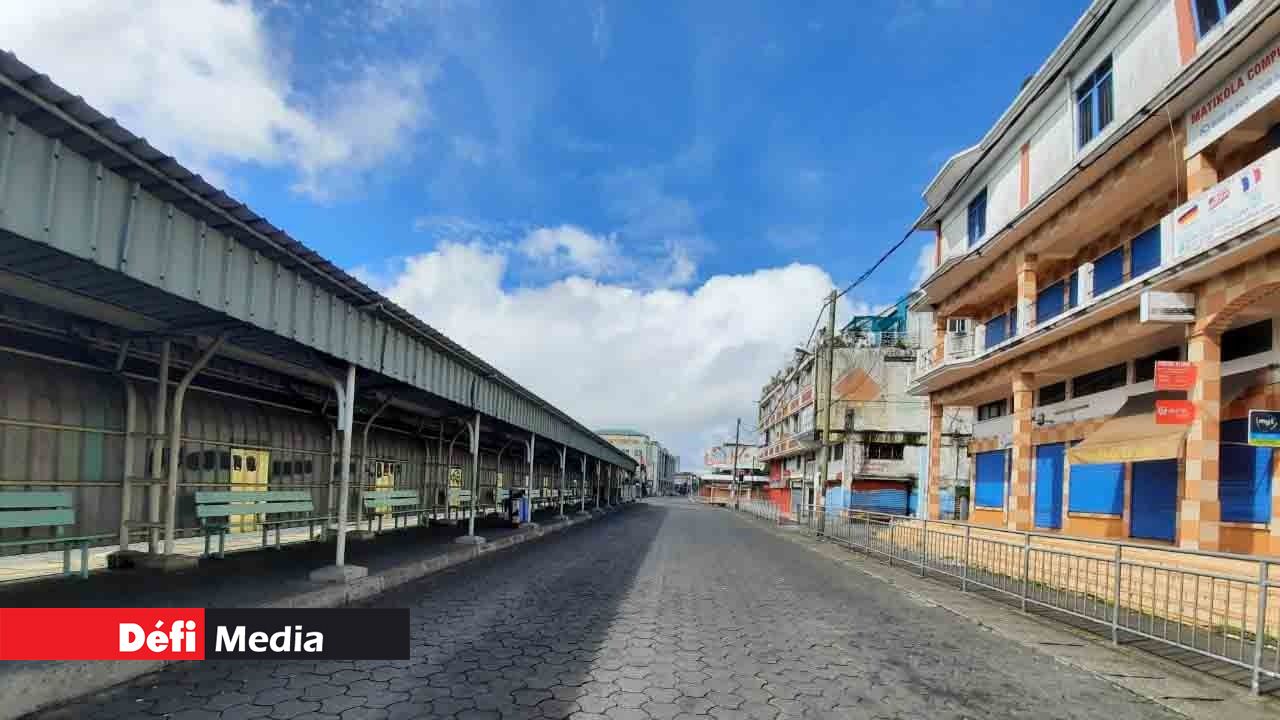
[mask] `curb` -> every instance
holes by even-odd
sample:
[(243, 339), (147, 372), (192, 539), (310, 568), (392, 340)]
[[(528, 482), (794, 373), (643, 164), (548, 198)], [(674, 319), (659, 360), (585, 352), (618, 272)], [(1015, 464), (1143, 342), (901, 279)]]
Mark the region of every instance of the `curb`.
[[(158, 671), (170, 664), (190, 661), (118, 661), (16, 661), (0, 667), (0, 720), (12, 720)], [(319, 586), (312, 590), (253, 606), (265, 608), (330, 608), (347, 606), (368, 600), (389, 590), (468, 562), (482, 556), (534, 540), (596, 519), (610, 516), (623, 508), (614, 508), (597, 514), (542, 524), (523, 533), (514, 534), (476, 546), (461, 546), (424, 560), (404, 563), (346, 584)]]

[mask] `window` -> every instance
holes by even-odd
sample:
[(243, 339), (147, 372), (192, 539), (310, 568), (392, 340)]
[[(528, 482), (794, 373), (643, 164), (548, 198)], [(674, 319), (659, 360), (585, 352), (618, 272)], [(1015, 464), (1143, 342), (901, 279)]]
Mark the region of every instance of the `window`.
[(1223, 333), (1221, 341), (1221, 361), (1225, 362), (1247, 356), (1269, 351), (1272, 347), (1272, 327), (1270, 318), (1252, 324), (1228, 330)]
[(1066, 399), (1066, 384), (1064, 380), (1060, 382), (1045, 386), (1039, 389), (1038, 394), (1038, 405), (1046, 405), (1063, 401)]
[(984, 324), (985, 334), (984, 344), (986, 348), (991, 348), (998, 344), (1008, 337), (1007, 330), (1008, 317), (1007, 314), (1002, 314), (989, 320)]
[(976, 469), (974, 501), (976, 507), (1000, 509), (1004, 507), (1006, 465), (1005, 460), (1006, 452), (1002, 450), (976, 454)]
[(309, 459), (304, 462), (304, 473), (308, 475), (312, 474), (314, 471), (314, 464), (313, 460)]
[(203, 470), (213, 470), (217, 464), (217, 452), (210, 450), (203, 451)]
[(969, 333), (969, 318), (947, 318), (947, 332), (960, 335)]
[(1193, 0), (1198, 36), (1202, 37), (1221, 22), (1228, 14), (1241, 4), (1242, 0)]
[(967, 217), (968, 246), (972, 247), (979, 242), (986, 232), (987, 193), (985, 188), (968, 204)]
[(1117, 286), (1123, 282), (1123, 247), (1119, 247), (1094, 260), (1093, 296), (1096, 297)]
[(1131, 244), (1131, 277), (1137, 277), (1158, 267), (1161, 262), (1161, 243), (1160, 226), (1156, 225), (1134, 238)]
[[(224, 470), (228, 470), (232, 468), (231, 461), (231, 455), (227, 452), (223, 451), (218, 454), (220, 468)], [(236, 464), (236, 469), (239, 470), (239, 461)]]
[(1126, 384), (1127, 372), (1127, 365), (1122, 363), (1078, 376), (1072, 380), (1072, 391), (1073, 397), (1077, 398), (1115, 388), (1121, 387)]
[(1068, 292), (1067, 305), (1068, 309), (1077, 307), (1079, 303), (1079, 285), (1077, 272), (1072, 272), (1067, 280), (1068, 286)]
[(1271, 475), (1273, 449), (1242, 444), (1247, 440), (1247, 420), (1233, 420), (1220, 423), (1220, 436), (1222, 440), (1219, 447), (1220, 461), (1219, 497), (1221, 505), (1221, 517), (1222, 521), (1267, 523), (1271, 514)]
[(1062, 313), (1064, 300), (1064, 282), (1060, 281), (1047, 287), (1038, 294), (1036, 302), (1036, 324), (1041, 324)]
[(977, 409), (977, 417), (978, 421), (982, 421), (997, 418), (1008, 414), (1008, 399), (1003, 399), (996, 401), (980, 405)]
[(201, 458), (201, 454), (198, 452), (193, 452), (186, 455), (185, 462), (185, 466), (187, 470), (196, 471), (200, 470)]
[(272, 460), (270, 466), (270, 473), (272, 477), (278, 477), (282, 475), (281, 470), (281, 464), (279, 460)]
[(902, 460), (904, 457), (904, 444), (877, 443), (867, 443), (867, 459), (872, 460)]
[(1181, 357), (1180, 349), (1176, 346), (1161, 350), (1151, 355), (1135, 360), (1135, 382), (1141, 382), (1153, 380), (1156, 361), (1178, 361)]
[(832, 460), (841, 460), (843, 457), (843, 444), (838, 444), (831, 446)]
[(1111, 123), (1113, 115), (1112, 82), (1111, 74), (1112, 64), (1111, 59), (1107, 57), (1094, 72), (1088, 75), (1078, 87), (1076, 93), (1079, 141), (1082, 148)]

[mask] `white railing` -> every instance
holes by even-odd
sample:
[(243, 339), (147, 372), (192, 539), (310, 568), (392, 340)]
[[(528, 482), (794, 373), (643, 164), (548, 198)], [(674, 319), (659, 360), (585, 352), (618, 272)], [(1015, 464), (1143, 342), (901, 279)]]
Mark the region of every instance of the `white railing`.
[[(1088, 620), (1118, 643), (1122, 637), (1146, 639), (1249, 670), (1251, 690), (1258, 694), (1263, 678), (1280, 679), (1280, 562), (1266, 557), (1159, 548), (1120, 541), (1070, 537), (1057, 534), (1006, 530), (958, 522), (923, 519), (864, 511), (802, 506), (796, 524), (816, 536), (919, 571), (956, 580), (963, 590), (984, 590), (1017, 603), (1023, 611), (1037, 606)], [(778, 522), (767, 507), (752, 506), (743, 511)]]

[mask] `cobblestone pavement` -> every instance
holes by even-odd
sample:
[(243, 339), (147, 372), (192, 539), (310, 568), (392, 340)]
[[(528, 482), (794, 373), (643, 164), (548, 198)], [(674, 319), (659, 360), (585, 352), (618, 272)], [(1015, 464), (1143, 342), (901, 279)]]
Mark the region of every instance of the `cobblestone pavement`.
[(852, 573), (721, 510), (693, 506), (682, 500), (658, 500), (569, 532), (493, 555), (382, 596), (376, 604), (413, 608), (413, 658), (407, 661), (327, 662), (213, 662), (181, 665), (42, 717), (293, 718), (607, 718), (618, 720), (717, 718), (1153, 718), (1174, 717), (1166, 710), (909, 597), (872, 578)]

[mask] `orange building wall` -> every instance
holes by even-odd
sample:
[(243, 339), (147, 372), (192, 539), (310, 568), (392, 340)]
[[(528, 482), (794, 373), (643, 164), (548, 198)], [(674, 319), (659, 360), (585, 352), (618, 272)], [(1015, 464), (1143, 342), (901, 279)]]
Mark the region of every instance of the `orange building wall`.
[(1004, 527), (1004, 522), (1003, 511), (1000, 510), (975, 508), (971, 513), (970, 521), (975, 524), (997, 527)]
[(1089, 516), (1073, 515), (1069, 513), (1063, 527), (1064, 534), (1098, 538), (1121, 539), (1125, 538), (1124, 526), (1122, 517), (1116, 516)]

